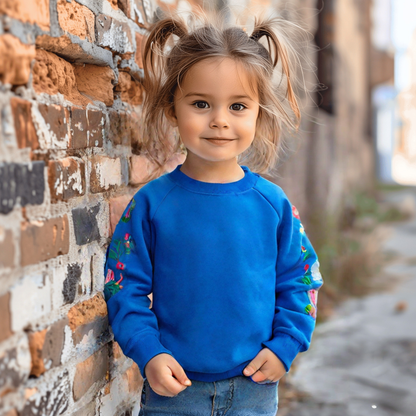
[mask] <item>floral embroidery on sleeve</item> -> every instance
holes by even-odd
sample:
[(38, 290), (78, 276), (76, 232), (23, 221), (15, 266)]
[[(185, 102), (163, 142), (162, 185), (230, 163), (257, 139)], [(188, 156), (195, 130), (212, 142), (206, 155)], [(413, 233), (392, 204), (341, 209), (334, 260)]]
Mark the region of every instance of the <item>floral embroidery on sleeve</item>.
[(104, 292), (105, 300), (108, 301), (111, 297), (117, 293), (124, 287), (120, 285), (120, 284), (123, 279), (123, 277), (121, 273), (120, 274), (120, 278), (116, 283), (115, 281), (114, 274), (113, 270), (109, 269), (108, 268), (107, 275), (105, 281)]
[[(125, 270), (126, 264), (125, 256), (130, 255), (135, 248), (135, 243), (130, 233), (126, 232), (122, 238), (113, 238), (108, 249), (108, 258), (116, 261), (115, 270), (108, 268), (104, 286), (104, 293), (106, 301), (107, 301), (113, 296), (120, 291), (123, 287), (120, 283), (122, 282), (123, 278), (121, 271)], [(125, 223), (131, 220), (131, 213), (136, 204), (133, 198), (126, 208), (125, 213), (120, 220)], [(116, 282), (115, 272), (119, 274), (119, 278)]]
[[(321, 274), (319, 270), (319, 262), (320, 261), (316, 260), (312, 265), (308, 264), (304, 264), (304, 274), (301, 279), (303, 283), (307, 285), (311, 285), (315, 282), (322, 282), (322, 278)], [(316, 319), (318, 289), (311, 289), (307, 291), (307, 292), (310, 303), (305, 306), (304, 311), (307, 314)], [(293, 216), (299, 221), (299, 231), (302, 236), (306, 236), (303, 225), (301, 222), (300, 216), (298, 211), (294, 205), (292, 205), (292, 212)], [(301, 249), (302, 262), (305, 262), (312, 257), (311, 251), (302, 244)]]

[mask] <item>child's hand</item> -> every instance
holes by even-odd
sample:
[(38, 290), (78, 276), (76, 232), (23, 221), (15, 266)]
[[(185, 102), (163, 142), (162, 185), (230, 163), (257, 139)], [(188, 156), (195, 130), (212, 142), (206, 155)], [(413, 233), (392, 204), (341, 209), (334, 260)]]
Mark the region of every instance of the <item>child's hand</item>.
[(266, 381), (275, 382), (277, 381), (286, 374), (286, 370), (283, 364), (277, 356), (268, 348), (263, 348), (251, 362), (247, 366), (244, 370), (244, 374), (247, 376), (251, 376), (253, 374), (252, 380), (256, 382), (261, 382)]
[(162, 396), (173, 397), (191, 385), (191, 381), (189, 380), (180, 364), (176, 360), (174, 357), (169, 354), (163, 353), (157, 355), (147, 362), (145, 369), (146, 377), (153, 391)]

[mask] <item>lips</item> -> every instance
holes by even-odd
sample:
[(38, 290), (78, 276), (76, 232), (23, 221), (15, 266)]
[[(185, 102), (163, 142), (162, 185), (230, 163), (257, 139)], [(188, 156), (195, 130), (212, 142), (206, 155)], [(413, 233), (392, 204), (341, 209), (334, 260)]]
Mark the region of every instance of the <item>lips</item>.
[(205, 138), (205, 140), (206, 140), (212, 144), (219, 145), (224, 145), (230, 142), (235, 140), (235, 139), (217, 138)]

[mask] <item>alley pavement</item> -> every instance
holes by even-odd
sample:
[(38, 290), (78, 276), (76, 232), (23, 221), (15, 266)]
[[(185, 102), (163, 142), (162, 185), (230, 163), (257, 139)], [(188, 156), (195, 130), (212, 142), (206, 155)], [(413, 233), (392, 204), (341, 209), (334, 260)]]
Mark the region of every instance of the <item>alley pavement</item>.
[[(416, 215), (409, 220), (387, 225), (389, 235), (382, 244), (382, 250), (387, 253), (394, 254), (393, 259), (383, 270), (383, 278), (391, 278), (392, 284), (389, 289), (360, 298), (353, 298), (340, 305), (329, 320), (319, 325), (313, 335), (312, 343), (308, 352), (299, 356), (295, 372), (291, 375), (290, 382), (305, 398), (296, 402), (288, 409), (280, 409), (277, 416), (416, 416)], [(399, 204), (416, 205), (416, 188), (408, 188), (400, 191), (385, 193), (386, 200)]]

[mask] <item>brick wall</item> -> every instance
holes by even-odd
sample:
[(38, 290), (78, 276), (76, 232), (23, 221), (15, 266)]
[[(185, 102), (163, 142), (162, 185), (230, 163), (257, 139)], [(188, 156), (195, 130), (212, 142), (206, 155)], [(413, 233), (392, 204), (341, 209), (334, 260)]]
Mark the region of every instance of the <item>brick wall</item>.
[[(138, 366), (123, 355), (108, 326), (106, 305), (102, 295), (105, 250), (121, 214), (131, 197), (154, 167), (140, 152), (138, 129), (140, 121), (142, 62), (140, 54), (143, 36), (157, 6), (156, 2), (132, 0), (0, 0), (0, 317), (0, 415), (83, 415), (124, 415), (137, 413), (142, 381)], [(168, 172), (184, 159), (178, 154), (165, 168)]]

